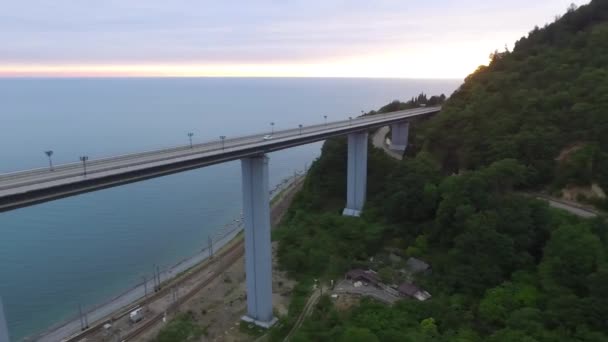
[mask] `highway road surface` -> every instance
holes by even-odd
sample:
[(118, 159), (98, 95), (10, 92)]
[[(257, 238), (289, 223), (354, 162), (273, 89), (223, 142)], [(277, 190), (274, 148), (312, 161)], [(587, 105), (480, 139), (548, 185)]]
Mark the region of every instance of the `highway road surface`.
[(552, 207), (564, 210), (576, 216), (584, 218), (592, 218), (598, 216), (597, 212), (590, 208), (586, 208), (576, 203), (571, 202), (556, 198), (544, 195), (537, 194), (534, 196), (538, 199), (546, 201)]
[(387, 154), (393, 158), (399, 160), (403, 160), (403, 152), (392, 151), (386, 143), (386, 137), (389, 131), (389, 126), (385, 126), (378, 129), (372, 138), (372, 142), (375, 147), (383, 149), (385, 152)]
[(83, 163), (79, 162), (54, 166), (53, 170), (46, 168), (28, 170), (0, 175), (0, 212), (60, 198), (128, 183), (257, 155), (323, 140), (331, 137), (383, 126), (418, 116), (434, 114), (440, 111), (440, 107), (424, 107), (385, 114), (369, 116), (299, 128), (277, 131), (273, 132), (271, 139), (263, 139), (269, 132), (253, 135), (198, 144), (124, 155), (86, 161), (86, 176)]

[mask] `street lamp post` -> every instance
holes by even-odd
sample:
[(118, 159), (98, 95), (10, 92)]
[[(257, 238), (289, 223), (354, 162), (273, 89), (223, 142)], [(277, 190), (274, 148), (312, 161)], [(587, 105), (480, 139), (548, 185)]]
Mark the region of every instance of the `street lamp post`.
[(84, 155), (85, 156), (80, 156), (80, 161), (82, 161), (83, 165), (84, 174), (85, 178), (87, 174), (86, 166), (86, 162), (89, 158), (88, 156)]
[(193, 148), (192, 138), (194, 134), (195, 133), (190, 132), (188, 133), (187, 134), (189, 138), (190, 146), (190, 148)]
[(271, 135), (274, 134), (274, 127), (275, 123), (273, 122), (270, 123), (271, 127)]
[(54, 170), (51, 157), (53, 155), (53, 151), (51, 150), (49, 150), (44, 152), (47, 156), (49, 160), (49, 167), (50, 171), (52, 171)]
[(302, 130), (303, 126), (302, 124), (299, 124), (299, 134), (301, 135), (302, 134)]
[(352, 125), (352, 117), (349, 117), (349, 125)]
[(226, 136), (222, 135), (223, 136), (220, 136), (222, 146), (222, 150), (224, 150), (225, 144), (225, 142)]
[(324, 115), (325, 125), (327, 125), (327, 115)]

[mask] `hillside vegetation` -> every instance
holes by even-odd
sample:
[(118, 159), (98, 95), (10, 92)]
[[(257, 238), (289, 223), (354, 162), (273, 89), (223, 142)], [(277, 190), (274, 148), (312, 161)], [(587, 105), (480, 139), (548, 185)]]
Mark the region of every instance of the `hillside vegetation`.
[[(553, 185), (558, 188), (571, 183), (585, 185), (595, 181), (608, 190), (608, 0), (596, 0), (578, 9), (572, 8), (557, 21), (541, 29), (537, 27), (527, 36), (517, 41), (513, 50), (493, 53), (490, 65), (478, 68), (448, 100), (440, 116), (430, 124), (425, 135), (419, 137), (433, 154), (438, 157), (444, 167), (453, 172), (466, 169), (475, 169), (505, 158), (515, 158), (528, 167), (531, 174), (530, 185)], [(558, 165), (556, 159), (563, 149), (583, 143), (586, 147), (575, 152), (568, 161)]]
[[(348, 309), (336, 307), (328, 296), (324, 296), (291, 341), (368, 341), (525, 342), (608, 341), (608, 226), (603, 219), (584, 220), (550, 208), (547, 204), (518, 194), (515, 189), (569, 184), (608, 183), (608, 10), (608, 1), (597, 1), (568, 13), (553, 24), (533, 31), (518, 42), (513, 52), (494, 53), (490, 66), (478, 69), (445, 104), (441, 115), (413, 131), (417, 147), (398, 163), (370, 145), (368, 168), (368, 200), (361, 219), (340, 216), (345, 201), (346, 139), (331, 139), (324, 144), (322, 156), (313, 164), (303, 188), (274, 238), (279, 240), (279, 264), (303, 284), (310, 284), (312, 279), (341, 279), (348, 268), (371, 267), (381, 271), (383, 278), (390, 279), (395, 270), (382, 261), (388, 250), (402, 255), (418, 257), (432, 264), (433, 274), (415, 280), (434, 296), (425, 303), (406, 299), (390, 307), (367, 298)], [(407, 102), (393, 102), (378, 111), (382, 112), (417, 106), (431, 100), (419, 97)], [(563, 162), (555, 160), (563, 149), (577, 145)], [(300, 295), (293, 306), (301, 307), (304, 298)], [(272, 340), (280, 340), (280, 334), (271, 333)]]

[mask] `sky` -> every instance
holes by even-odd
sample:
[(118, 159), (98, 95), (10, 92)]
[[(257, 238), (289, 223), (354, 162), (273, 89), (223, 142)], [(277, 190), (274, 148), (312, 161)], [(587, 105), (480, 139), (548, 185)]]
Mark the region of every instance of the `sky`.
[[(51, 77), (210, 76), (273, 77), (376, 77), (399, 78), (464, 78), (481, 64), (487, 64), (489, 54), (506, 46), (512, 48), (515, 41), (525, 35), (536, 25), (541, 27), (566, 11), (572, 0), (320, 0), (108, 0), (98, 1), (76, 0), (4, 0), (0, 10), (0, 77)], [(589, 1), (574, 1), (578, 6)]]

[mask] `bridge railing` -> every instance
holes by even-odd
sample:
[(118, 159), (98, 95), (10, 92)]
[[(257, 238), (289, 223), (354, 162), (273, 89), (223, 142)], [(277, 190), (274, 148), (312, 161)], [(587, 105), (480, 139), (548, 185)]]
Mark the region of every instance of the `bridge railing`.
[[(177, 157), (177, 156), (164, 157), (164, 155), (181, 151), (193, 151), (189, 153), (180, 154), (179, 157), (186, 157), (203, 152), (212, 152), (241, 146), (247, 143), (237, 143), (264, 136), (267, 133), (248, 135), (224, 140), (223, 145), (221, 140), (216, 140), (195, 144), (191, 147), (188, 145), (179, 146), (168, 148), (121, 155), (89, 160), (86, 164), (92, 173), (97, 172), (101, 172), (116, 168), (116, 166), (100, 169), (95, 167), (108, 163), (117, 162), (132, 159), (151, 157), (147, 162), (161, 161)], [(398, 116), (403, 115), (404, 110), (386, 114), (362, 117), (351, 119), (334, 121), (326, 124), (326, 123), (310, 125), (302, 128), (302, 135), (310, 134), (312, 129), (316, 134), (320, 131), (336, 129), (335, 125), (345, 125), (357, 127), (367, 125), (371, 122), (382, 121)], [(52, 171), (48, 168), (41, 168), (10, 173), (0, 174), (0, 182), (20, 179), (38, 175), (54, 173), (58, 176), (47, 179), (50, 181), (65, 178), (74, 175), (66, 175), (65, 173), (70, 171), (81, 170), (82, 165), (79, 161), (72, 163), (56, 165)], [(273, 134), (280, 136), (281, 135), (288, 135), (301, 132), (299, 127), (277, 131)], [(140, 161), (123, 165), (120, 167), (128, 167), (141, 164), (144, 161)], [(435, 109), (435, 107), (420, 108), (421, 112)], [(217, 148), (201, 151), (199, 149), (213, 146), (217, 146)]]

